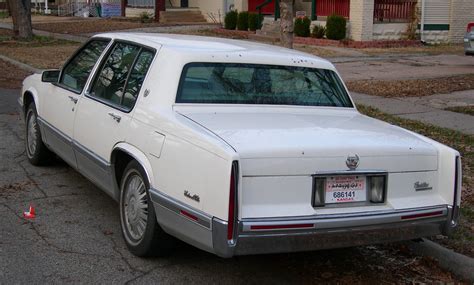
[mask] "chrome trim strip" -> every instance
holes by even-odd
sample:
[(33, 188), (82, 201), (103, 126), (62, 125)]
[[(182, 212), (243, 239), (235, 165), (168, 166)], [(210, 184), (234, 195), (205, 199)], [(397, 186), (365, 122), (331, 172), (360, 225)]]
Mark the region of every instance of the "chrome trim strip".
[(111, 164), (92, 151), (85, 147), (81, 144), (71, 138), (56, 128), (40, 117), (38, 115), (38, 122), (45, 127), (49, 128), (49, 129), (55, 133), (65, 142), (71, 144), (74, 149), (90, 159), (97, 162), (101, 169), (105, 170), (103, 171), (108, 171)]
[[(340, 172), (342, 176), (343, 175), (352, 175), (349, 170), (339, 170), (337, 171), (329, 171), (319, 172), (316, 174), (299, 174), (277, 175), (244, 175), (241, 177), (246, 178), (271, 177), (306, 177), (322, 175), (328, 175), (330, 174), (335, 175), (334, 173)], [(403, 171), (395, 171), (389, 172), (380, 170), (360, 170), (365, 173), (370, 173), (373, 171), (376, 173), (381, 173), (385, 172), (388, 174), (394, 174), (415, 173), (436, 172), (436, 170), (425, 170)], [(358, 173), (354, 173), (354, 175), (360, 174)], [(241, 159), (244, 160), (246, 159)]]
[(98, 166), (103, 170), (107, 172), (109, 171), (111, 164), (110, 164), (102, 158), (93, 152), (77, 142), (78, 141), (73, 140), (71, 143), (75, 150), (86, 157), (92, 161), (95, 161)]
[(336, 171), (318, 171), (310, 176), (316, 177), (323, 176), (330, 176), (349, 175), (388, 175), (388, 172), (385, 170), (342, 170), (344, 171), (338, 170), (334, 170)]
[(55, 127), (50, 124), (39, 116), (37, 118), (40, 125), (40, 127), (46, 127), (51, 131), (57, 135), (60, 139), (69, 144), (72, 144), (72, 139), (61, 131)]
[[(390, 213), (355, 216), (350, 217), (337, 215), (316, 216), (312, 218), (303, 219), (281, 220), (271, 220), (271, 221), (263, 219), (241, 220), (241, 231), (244, 233), (258, 233), (263, 231), (267, 232), (298, 231), (308, 232), (314, 229), (321, 230), (325, 229), (329, 230), (343, 228), (347, 228), (363, 226), (371, 226), (403, 222), (440, 218), (446, 219), (448, 214), (447, 206), (420, 209), (408, 211), (393, 211)], [(273, 226), (280, 225), (283, 224), (287, 225), (304, 224), (314, 224), (314, 228), (282, 229), (260, 230), (252, 230), (250, 226)], [(433, 216), (401, 220), (403, 216), (417, 215), (437, 211), (443, 212), (441, 214)]]
[[(208, 229), (212, 229), (212, 217), (205, 213), (189, 206), (151, 187), (149, 190), (150, 197), (153, 203), (155, 203), (177, 214), (183, 218), (188, 220)], [(190, 219), (180, 213), (181, 209), (197, 217), (198, 221)]]
[(251, 218), (247, 218), (240, 220), (248, 222), (261, 221), (266, 221), (270, 222), (275, 221), (291, 221), (315, 219), (335, 219), (361, 217), (372, 216), (370, 217), (376, 216), (392, 214), (396, 213), (403, 214), (407, 214), (416, 211), (435, 211), (441, 208), (446, 208), (446, 205), (436, 205), (436, 206), (402, 209), (404, 210), (391, 210), (369, 211), (359, 212), (355, 213), (333, 214), (312, 215), (308, 216), (277, 217)]

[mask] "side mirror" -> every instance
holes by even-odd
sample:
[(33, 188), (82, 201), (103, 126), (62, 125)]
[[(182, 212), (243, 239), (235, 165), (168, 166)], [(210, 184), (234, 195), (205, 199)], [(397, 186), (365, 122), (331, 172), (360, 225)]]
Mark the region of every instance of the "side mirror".
[(47, 82), (54, 83), (58, 82), (60, 73), (60, 70), (46, 70), (42, 72), (42, 82)]

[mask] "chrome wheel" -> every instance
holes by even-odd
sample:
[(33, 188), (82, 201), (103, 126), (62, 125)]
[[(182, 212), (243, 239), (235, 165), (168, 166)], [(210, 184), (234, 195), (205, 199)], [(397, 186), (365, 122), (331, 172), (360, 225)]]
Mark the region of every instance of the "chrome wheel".
[(36, 117), (36, 115), (33, 110), (28, 113), (27, 126), (27, 137), (26, 135), (27, 144), (28, 156), (31, 157), (35, 155), (37, 149), (38, 131), (38, 127)]
[(132, 244), (138, 244), (143, 239), (147, 224), (148, 214), (148, 207), (146, 187), (142, 177), (136, 172), (132, 172), (127, 178), (124, 186), (123, 207), (124, 221), (128, 235)]

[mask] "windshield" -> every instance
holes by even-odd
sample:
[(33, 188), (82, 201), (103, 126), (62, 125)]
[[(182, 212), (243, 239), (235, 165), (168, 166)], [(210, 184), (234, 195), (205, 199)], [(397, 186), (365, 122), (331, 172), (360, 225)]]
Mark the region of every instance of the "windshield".
[(229, 63), (190, 63), (184, 67), (181, 78), (176, 101), (178, 103), (233, 104), (259, 104), (282, 105), (325, 106), (338, 107), (353, 107), (349, 97), (339, 78), (336, 73), (330, 70), (303, 67)]

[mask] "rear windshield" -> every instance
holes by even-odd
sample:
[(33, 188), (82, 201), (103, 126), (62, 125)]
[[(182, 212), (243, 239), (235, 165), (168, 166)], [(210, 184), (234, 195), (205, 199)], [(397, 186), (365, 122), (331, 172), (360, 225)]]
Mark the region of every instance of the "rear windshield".
[(229, 104), (259, 104), (282, 105), (325, 106), (338, 107), (353, 107), (348, 95), (339, 78), (335, 72), (329, 70), (312, 68), (285, 66), (250, 64), (224, 63), (190, 63), (185, 66), (182, 73), (176, 101), (178, 103)]

